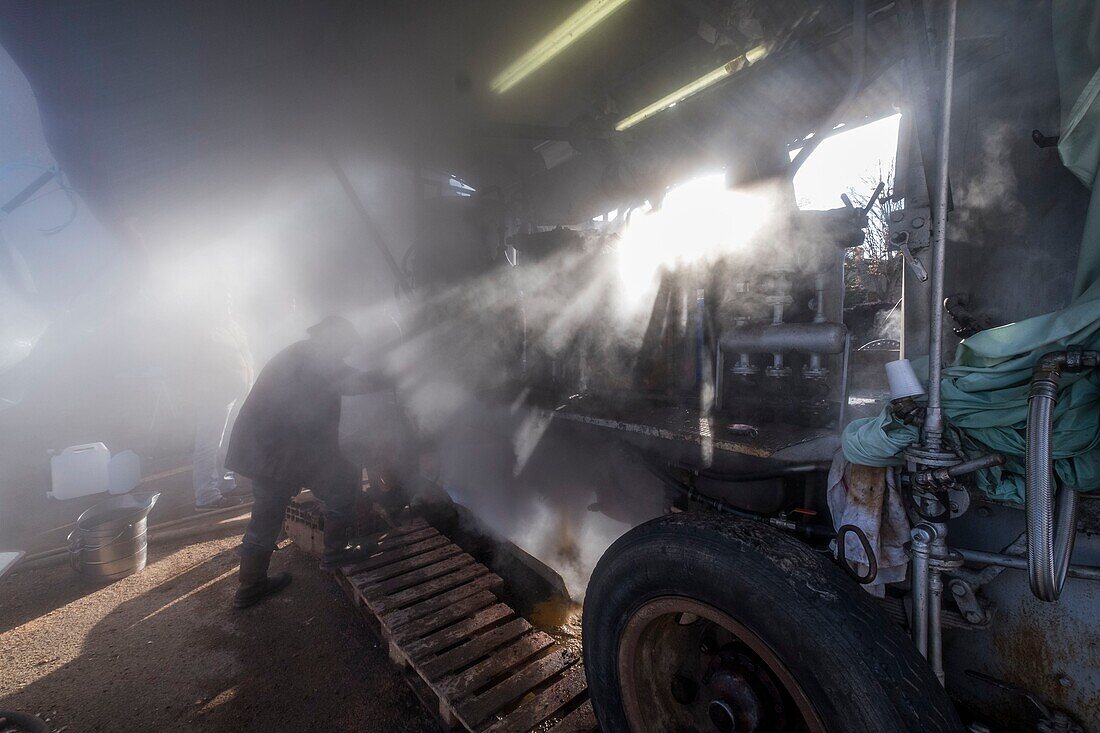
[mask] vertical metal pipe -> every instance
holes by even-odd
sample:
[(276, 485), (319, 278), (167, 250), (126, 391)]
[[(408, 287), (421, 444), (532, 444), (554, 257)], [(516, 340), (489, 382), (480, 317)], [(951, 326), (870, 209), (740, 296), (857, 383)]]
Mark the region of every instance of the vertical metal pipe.
[(716, 342), (715, 347), (715, 362), (714, 389), (713, 408), (716, 410), (721, 410), (723, 405), (722, 397), (722, 393), (724, 381), (724, 359), (723, 352), (720, 346)]
[(919, 524), (911, 531), (911, 543), (912, 561), (911, 565), (912, 605), (912, 632), (914, 643), (922, 656), (928, 657), (929, 587), (929, 566), (930, 544), (934, 537), (933, 528), (924, 524)]
[(926, 447), (941, 448), (944, 429), (944, 421), (941, 400), (941, 386), (943, 351), (943, 318), (945, 251), (947, 218), (948, 178), (956, 29), (957, 0), (947, 0), (947, 12), (943, 67), (943, 93), (937, 155), (936, 186), (933, 217), (932, 268), (930, 303), (929, 374), (927, 415), (923, 428), (923, 442)]
[(850, 378), (849, 374), (851, 354), (851, 334), (849, 333), (845, 338), (845, 343), (841, 367), (840, 402), (838, 418), (838, 426), (841, 431), (846, 427), (846, 419), (849, 406), (850, 392)]
[(825, 309), (825, 297), (826, 283), (824, 274), (817, 274), (815, 277), (815, 312), (813, 322), (818, 323), (825, 322), (827, 319)]
[(942, 597), (944, 586), (942, 575), (940, 571), (934, 569), (929, 572), (929, 592), (928, 629), (929, 636), (928, 659), (933, 672), (943, 686), (945, 680), (942, 651), (942, 628), (941, 623)]
[[(823, 323), (827, 320), (825, 312), (825, 277), (822, 273), (815, 276), (815, 312), (813, 320), (814, 323)], [(820, 353), (811, 353), (809, 361), (809, 373), (812, 377), (817, 378), (824, 376), (822, 372), (822, 357)]]

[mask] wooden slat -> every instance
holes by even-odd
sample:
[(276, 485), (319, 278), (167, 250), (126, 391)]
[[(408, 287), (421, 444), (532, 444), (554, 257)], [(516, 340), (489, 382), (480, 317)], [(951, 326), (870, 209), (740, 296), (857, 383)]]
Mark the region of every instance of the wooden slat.
[(465, 566), (474, 565), (476, 560), (466, 553), (461, 553), (425, 567), (405, 573), (373, 585), (365, 587), (357, 583), (357, 587), (361, 588), (366, 596), (391, 596), (401, 591), (420, 586), (429, 581), (457, 570)]
[(402, 645), (409, 657), (415, 660), (419, 660), (435, 653), (453, 646), (493, 623), (514, 615), (512, 609), (504, 604), (496, 604), (478, 612), (473, 616), (434, 633), (422, 639)]
[(471, 595), (487, 590), (491, 591), (499, 588), (502, 584), (501, 579), (493, 573), (487, 573), (453, 589), (427, 599), (409, 607), (383, 613), (380, 617), (382, 624), (392, 630), (397, 630), (421, 618), (446, 608), (453, 604), (458, 602)]
[(591, 700), (586, 700), (583, 704), (566, 716), (551, 728), (547, 733), (591, 733), (597, 729), (597, 721), (592, 706)]
[(395, 641), (403, 644), (415, 641), (465, 618), (497, 602), (497, 595), (487, 590), (472, 595), (450, 604), (442, 609), (403, 626), (395, 631), (390, 632), (391, 638)]
[(427, 526), (399, 536), (386, 536), (376, 542), (380, 551), (387, 551), (409, 545), (440, 535), (433, 527)]
[(401, 591), (391, 596), (377, 598), (364, 596), (365, 603), (376, 613), (383, 613), (408, 606), (470, 581), (481, 575), (488, 574), (488, 570), (482, 565), (475, 563), (463, 567), (449, 574), (434, 579), (419, 586)]
[(577, 654), (572, 650), (562, 647), (539, 659), (529, 663), (516, 673), (484, 692), (459, 705), (456, 711), (465, 724), (472, 728), (486, 720), (501, 709), (555, 674), (577, 661)]
[(376, 584), (389, 579), (436, 563), (462, 553), (462, 549), (450, 542), (429, 551), (402, 558), (382, 567), (355, 573), (350, 579), (358, 586), (365, 587)]
[(590, 733), (597, 725), (586, 695), (586, 679), (576, 651), (565, 648), (544, 632), (535, 630), (496, 595), (503, 581), (431, 526), (419, 522), (379, 534), (380, 549), (369, 559), (343, 568), (337, 578), (386, 645), (393, 661), (407, 671), (405, 675), (427, 695), (425, 704), (438, 709), (447, 726), (460, 724), (470, 733), (491, 726), (494, 733), (552, 727), (557, 733)]
[(524, 702), (517, 709), (489, 728), (485, 733), (511, 733), (515, 731), (527, 731), (548, 718), (561, 708), (567, 705), (586, 690), (586, 682), (583, 664), (578, 663), (566, 670), (559, 679), (536, 695), (534, 699)]
[(425, 520), (417, 518), (406, 524), (388, 529), (371, 535), (367, 538), (381, 545), (394, 539), (420, 531), (429, 527)]
[(373, 570), (443, 546), (455, 546), (447, 538), (439, 534), (435, 535), (408, 545), (399, 546), (392, 549), (386, 548), (363, 561), (347, 567), (345, 571), (345, 575), (355, 575)]
[(451, 650), (418, 665), (418, 671), (430, 682), (436, 680), (448, 673), (477, 660), (502, 645), (509, 642), (525, 633), (531, 628), (529, 623), (520, 617), (499, 627), (493, 629)]
[(496, 651), (488, 658), (455, 676), (445, 680), (438, 686), (441, 694), (453, 701), (459, 701), (481, 687), (485, 686), (497, 676), (519, 664), (531, 656), (554, 643), (552, 637), (542, 631), (535, 631)]

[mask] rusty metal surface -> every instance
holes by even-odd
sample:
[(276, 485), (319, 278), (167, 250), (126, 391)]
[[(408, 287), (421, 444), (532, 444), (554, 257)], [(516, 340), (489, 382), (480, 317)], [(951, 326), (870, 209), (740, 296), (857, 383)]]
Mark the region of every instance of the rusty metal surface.
[[(978, 711), (996, 730), (1008, 733), (1035, 731), (1035, 708), (1018, 697), (966, 676), (963, 671), (971, 668), (1032, 692), (1050, 706), (1067, 711), (1089, 731), (1100, 731), (1100, 611), (1100, 582), (1070, 578), (1058, 603), (1039, 602), (1031, 593), (1025, 571), (1006, 569), (979, 591), (991, 604), (992, 622), (988, 629), (974, 633), (945, 632), (944, 645), (948, 687), (965, 707)], [(1023, 517), (1020, 508), (985, 502), (954, 523), (953, 536), (961, 547), (1001, 550), (1023, 531)], [(1082, 531), (1074, 553), (1074, 563), (1093, 564), (1100, 562), (1100, 537)]]
[(733, 426), (724, 421), (719, 421), (695, 409), (648, 403), (614, 406), (605, 403), (581, 398), (542, 412), (552, 419), (584, 424), (642, 436), (698, 446), (706, 450), (720, 451), (768, 459), (781, 451), (803, 444), (836, 436), (835, 431), (827, 428), (813, 428), (782, 423), (764, 424), (757, 426)]

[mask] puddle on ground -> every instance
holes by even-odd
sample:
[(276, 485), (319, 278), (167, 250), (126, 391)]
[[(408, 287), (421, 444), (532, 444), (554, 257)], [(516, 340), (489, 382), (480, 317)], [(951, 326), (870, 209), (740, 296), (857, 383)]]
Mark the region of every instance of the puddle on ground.
[(571, 649), (579, 655), (581, 650), (581, 618), (582, 606), (570, 600), (559, 597), (552, 597), (546, 600), (536, 603), (528, 615), (528, 620), (536, 627), (544, 631), (561, 644)]

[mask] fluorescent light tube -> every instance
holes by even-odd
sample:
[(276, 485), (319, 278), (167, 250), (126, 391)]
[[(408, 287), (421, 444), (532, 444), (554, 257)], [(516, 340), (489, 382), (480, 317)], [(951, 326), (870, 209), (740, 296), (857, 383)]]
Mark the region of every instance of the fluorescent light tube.
[(767, 44), (762, 44), (733, 59), (719, 67), (622, 119), (614, 128), (618, 131), (623, 131), (647, 119), (708, 87), (746, 67), (756, 63), (768, 55), (771, 47)]
[(505, 92), (531, 73), (545, 64), (619, 8), (630, 0), (590, 0), (491, 81), (491, 89), (499, 94)]

